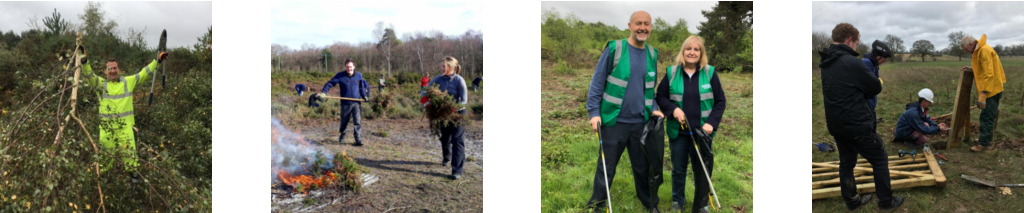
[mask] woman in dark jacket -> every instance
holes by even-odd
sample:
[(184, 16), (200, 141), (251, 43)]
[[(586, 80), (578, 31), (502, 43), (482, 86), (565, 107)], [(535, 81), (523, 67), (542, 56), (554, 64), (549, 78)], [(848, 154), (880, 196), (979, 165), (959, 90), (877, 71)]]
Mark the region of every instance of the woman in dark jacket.
[[(440, 139), (442, 145), (443, 155), (442, 165), (446, 165), (450, 160), (452, 168), (452, 173), (448, 178), (455, 179), (459, 179), (463, 173), (463, 166), (465, 162), (465, 153), (464, 140), (463, 135), (466, 129), (460, 123), (452, 126), (442, 127)], [(450, 56), (444, 58), (442, 65), (443, 75), (438, 76), (431, 80), (428, 87), (438, 86), (441, 91), (445, 91), (456, 102), (463, 105), (467, 103), (468, 96), (467, 89), (464, 79), (460, 75), (462, 67), (458, 64), (458, 60)], [(466, 114), (465, 107), (456, 111), (461, 114)]]
[[(708, 207), (710, 186), (707, 179), (713, 166), (713, 156), (701, 154), (709, 172), (706, 176), (697, 156), (697, 150), (692, 139), (690, 130), (707, 132), (712, 138), (717, 130), (726, 106), (726, 99), (718, 77), (713, 66), (707, 65), (707, 54), (702, 39), (697, 36), (691, 36), (685, 40), (676, 60), (677, 65), (669, 66), (665, 76), (657, 89), (655, 98), (661, 111), (671, 117), (666, 120), (666, 133), (670, 139), (670, 148), (672, 163), (672, 192), (673, 208), (681, 210), (685, 207), (685, 179), (687, 164), (692, 160), (696, 188), (692, 206), (692, 212), (699, 212)], [(692, 124), (692, 128), (683, 129), (681, 123)], [(701, 150), (713, 148), (701, 145)]]

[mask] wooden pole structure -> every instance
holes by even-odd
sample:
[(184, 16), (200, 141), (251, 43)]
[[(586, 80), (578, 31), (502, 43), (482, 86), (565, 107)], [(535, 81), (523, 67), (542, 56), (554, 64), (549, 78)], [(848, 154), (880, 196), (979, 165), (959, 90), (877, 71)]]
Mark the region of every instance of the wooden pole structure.
[(956, 148), (959, 146), (961, 139), (961, 134), (966, 130), (966, 136), (969, 137), (970, 117), (971, 94), (974, 78), (973, 71), (968, 71), (960, 70), (960, 78), (957, 87), (957, 91), (954, 106), (954, 110), (952, 118), (948, 141), (948, 148)]

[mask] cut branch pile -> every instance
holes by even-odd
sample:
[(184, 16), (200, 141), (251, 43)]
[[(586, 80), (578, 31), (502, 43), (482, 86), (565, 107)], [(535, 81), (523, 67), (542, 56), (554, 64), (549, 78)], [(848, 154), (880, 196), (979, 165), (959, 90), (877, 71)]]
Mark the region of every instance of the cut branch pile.
[(455, 125), (466, 125), (466, 116), (456, 111), (461, 109), (465, 109), (465, 105), (456, 103), (451, 96), (435, 87), (431, 87), (426, 90), (425, 96), (429, 99), (425, 115), (429, 121), (432, 134), (436, 136), (440, 135), (441, 129)]

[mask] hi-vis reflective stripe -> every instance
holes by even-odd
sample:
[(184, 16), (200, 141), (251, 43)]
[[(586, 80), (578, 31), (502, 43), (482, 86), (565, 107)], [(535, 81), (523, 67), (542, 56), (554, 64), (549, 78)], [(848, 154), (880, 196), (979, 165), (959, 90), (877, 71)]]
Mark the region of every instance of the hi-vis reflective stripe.
[[(145, 68), (145, 73), (148, 75), (152, 74), (150, 73), (150, 69), (149, 65), (147, 65), (143, 68)], [(139, 73), (138, 73), (134, 76), (136, 80), (136, 85), (138, 85), (139, 80), (140, 81), (139, 77)], [(137, 87), (139, 86), (135, 86)]]
[(671, 95), (670, 96), (670, 100), (677, 102), (681, 102), (682, 101), (682, 97), (681, 95), (677, 95), (673, 94)]
[(608, 82), (621, 87), (626, 88), (627, 86), (627, 82), (621, 79), (615, 77), (611, 75), (608, 75), (607, 80)]
[(652, 106), (653, 104), (653, 99), (645, 99), (645, 105), (648, 106)]
[(603, 99), (609, 102), (617, 105), (621, 105), (622, 103), (622, 99), (617, 98), (610, 95), (606, 93), (603, 94)]
[(619, 63), (621, 56), (621, 51), (623, 51), (621, 47), (621, 41), (623, 40), (615, 40), (615, 49), (616, 47), (614, 54), (613, 67), (617, 66), (618, 62)]
[(648, 88), (654, 88), (655, 84), (655, 82), (653, 81), (648, 81), (650, 82), (645, 82), (645, 87)]
[(701, 117), (704, 118), (709, 117), (711, 113), (711, 110), (706, 110), (708, 111), (701, 111)]
[(120, 118), (133, 115), (133, 111), (129, 111), (127, 112), (116, 114), (102, 114), (101, 112), (100, 116), (101, 118), (114, 119)]
[(122, 83), (124, 87), (124, 93), (119, 95), (110, 95), (107, 89), (107, 82), (104, 82), (104, 91), (102, 97), (104, 99), (116, 100), (128, 97), (132, 94), (128, 92), (127, 83), (126, 83), (124, 78), (122, 78)]
[(701, 93), (700, 96), (700, 100), (705, 100), (712, 99), (714, 98), (713, 93)]

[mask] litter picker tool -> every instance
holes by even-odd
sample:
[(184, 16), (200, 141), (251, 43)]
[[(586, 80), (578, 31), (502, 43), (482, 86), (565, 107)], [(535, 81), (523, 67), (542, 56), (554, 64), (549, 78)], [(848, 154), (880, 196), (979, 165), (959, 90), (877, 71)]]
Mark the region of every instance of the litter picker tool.
[[(166, 51), (166, 43), (167, 37), (166, 30), (163, 30), (160, 37), (158, 48), (158, 54)], [(151, 89), (149, 99), (149, 105), (152, 105), (154, 92), (153, 91), (155, 87), (155, 80), (156, 76), (155, 74), (157, 70), (154, 70), (152, 77), (151, 85)], [(163, 63), (160, 63), (161, 69)]]
[(598, 131), (597, 135), (599, 140), (599, 149), (601, 162), (603, 170), (603, 174), (605, 182), (606, 182), (605, 186), (607, 198), (606, 204), (607, 202), (608, 207), (606, 212), (611, 213), (612, 208), (610, 204), (611, 202), (611, 198), (609, 189), (610, 185), (608, 181), (607, 174), (607, 170), (605, 161), (605, 157), (603, 151), (603, 139), (600, 137), (604, 134), (602, 134), (600, 128), (600, 122), (599, 124)]
[[(697, 144), (703, 143), (708, 149), (709, 153), (712, 153), (711, 157), (713, 158), (713, 153), (710, 146), (709, 147), (706, 140), (708, 136), (706, 132), (701, 129), (694, 131), (689, 124), (691, 122), (686, 122), (680, 126), (690, 131), (691, 140), (693, 140), (699, 160), (704, 171), (705, 177), (707, 178), (709, 186), (711, 190), (711, 195), (713, 195), (715, 203), (718, 209), (722, 209), (721, 208), (720, 202), (717, 196), (717, 193), (714, 188), (709, 174), (706, 166), (702, 157), (700, 148)], [(699, 136), (702, 140), (698, 141), (694, 138), (694, 134), (702, 134)], [(714, 207), (714, 205), (711, 206)]]

